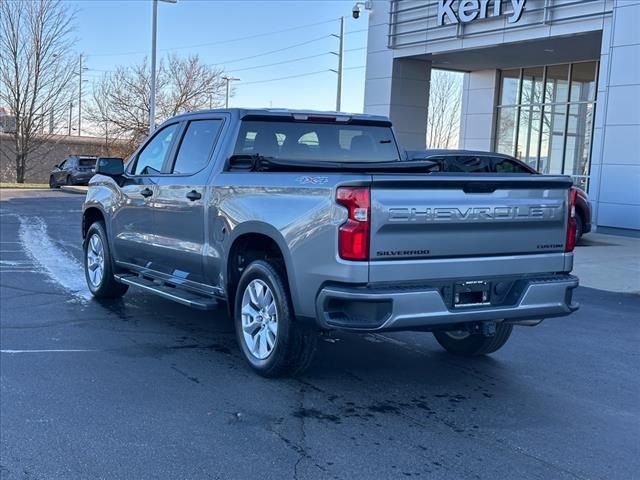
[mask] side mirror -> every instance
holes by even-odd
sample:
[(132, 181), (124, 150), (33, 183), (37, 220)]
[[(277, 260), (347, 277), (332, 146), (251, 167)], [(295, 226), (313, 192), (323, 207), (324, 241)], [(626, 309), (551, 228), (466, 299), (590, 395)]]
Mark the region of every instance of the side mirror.
[(54, 169), (60, 169), (60, 168), (59, 164), (54, 164)]
[(99, 157), (96, 162), (95, 173), (104, 175), (112, 177), (116, 177), (124, 175), (124, 161), (122, 158), (114, 157)]

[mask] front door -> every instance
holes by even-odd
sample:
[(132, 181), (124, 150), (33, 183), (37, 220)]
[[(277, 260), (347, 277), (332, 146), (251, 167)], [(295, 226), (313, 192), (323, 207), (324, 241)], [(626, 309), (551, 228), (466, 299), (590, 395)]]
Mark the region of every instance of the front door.
[(154, 253), (157, 248), (157, 239), (155, 215), (155, 204), (158, 191), (158, 182), (162, 175), (162, 169), (164, 164), (171, 152), (180, 126), (179, 122), (165, 126), (156, 132), (141, 148), (134, 156), (127, 168), (124, 181), (120, 190), (121, 196), (115, 206), (115, 210), (112, 216), (113, 246), (116, 261), (151, 269), (154, 269)]
[(203, 284), (205, 280), (203, 259), (206, 253), (207, 195), (211, 190), (207, 188), (215, 146), (224, 122), (223, 117), (196, 117), (185, 125), (176, 149), (166, 168), (167, 174), (158, 179), (158, 192), (154, 198), (156, 230), (156, 249), (154, 253), (159, 270), (176, 279)]

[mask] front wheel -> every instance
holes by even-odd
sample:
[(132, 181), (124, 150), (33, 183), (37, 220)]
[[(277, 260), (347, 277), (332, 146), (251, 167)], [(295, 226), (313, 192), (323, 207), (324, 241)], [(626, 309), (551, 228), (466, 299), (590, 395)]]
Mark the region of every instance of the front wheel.
[(55, 189), (59, 188), (59, 187), (55, 181), (54, 177), (52, 174), (49, 179), (49, 185), (50, 189)]
[(437, 331), (433, 333), (438, 343), (451, 354), (468, 357), (485, 355), (493, 353), (500, 349), (507, 341), (511, 335), (513, 326), (509, 324), (497, 323), (495, 335), (491, 336), (487, 336), (479, 334), (472, 334), (466, 331)]
[(129, 287), (114, 280), (111, 255), (104, 226), (101, 222), (96, 222), (90, 226), (83, 245), (84, 249), (84, 267), (87, 284), (93, 296), (99, 298), (116, 298), (125, 294)]
[(242, 354), (252, 368), (261, 375), (268, 377), (274, 377), (286, 375), (294, 375), (303, 371), (311, 363), (317, 343), (317, 333), (313, 330), (297, 323), (295, 320), (286, 279), (277, 265), (267, 261), (258, 260), (251, 263), (244, 271), (240, 279), (236, 293), (234, 320), (237, 338)]

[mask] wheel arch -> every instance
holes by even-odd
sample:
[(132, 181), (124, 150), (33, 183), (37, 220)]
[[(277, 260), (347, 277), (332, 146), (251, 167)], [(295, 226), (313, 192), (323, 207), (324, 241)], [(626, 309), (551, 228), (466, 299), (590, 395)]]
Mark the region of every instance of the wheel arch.
[(83, 213), (82, 220), (82, 238), (85, 239), (88, 231), (91, 225), (98, 221), (102, 221), (105, 225), (105, 229), (107, 228), (106, 221), (106, 217), (103, 211), (99, 208), (95, 206), (92, 206), (85, 209)]
[[(232, 236), (229, 240), (225, 265), (223, 269), (225, 290), (230, 313), (232, 313), (235, 300), (235, 290), (239, 280), (242, 268), (251, 261), (261, 258), (278, 258), (282, 259), (283, 272), (291, 295), (293, 306), (295, 313), (297, 302), (297, 293), (295, 289), (295, 272), (289, 249), (285, 239), (275, 227), (262, 222), (248, 222), (235, 228)], [(244, 263), (239, 262), (242, 254), (250, 252)]]

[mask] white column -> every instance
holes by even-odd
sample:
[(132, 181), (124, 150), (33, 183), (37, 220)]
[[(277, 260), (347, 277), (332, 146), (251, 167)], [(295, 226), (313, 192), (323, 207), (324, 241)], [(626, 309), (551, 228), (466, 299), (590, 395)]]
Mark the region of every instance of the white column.
[(374, 1), (369, 17), (368, 45), (364, 107), (364, 113), (388, 116), (392, 121), (402, 147), (420, 149), (426, 147), (426, 132), (431, 62), (409, 58), (394, 58), (394, 51), (387, 47), (387, 36), (389, 31), (388, 16), (390, 5), (388, 0)]
[(603, 31), (600, 72), (592, 155), (590, 197), (593, 203), (594, 223), (599, 227), (640, 230), (640, 61), (640, 0), (616, 0), (613, 17), (606, 20)]
[(494, 150), (495, 136), (495, 108), (498, 92), (498, 70), (483, 70), (468, 73), (464, 76), (461, 115), (460, 148), (473, 150), (490, 151)]

